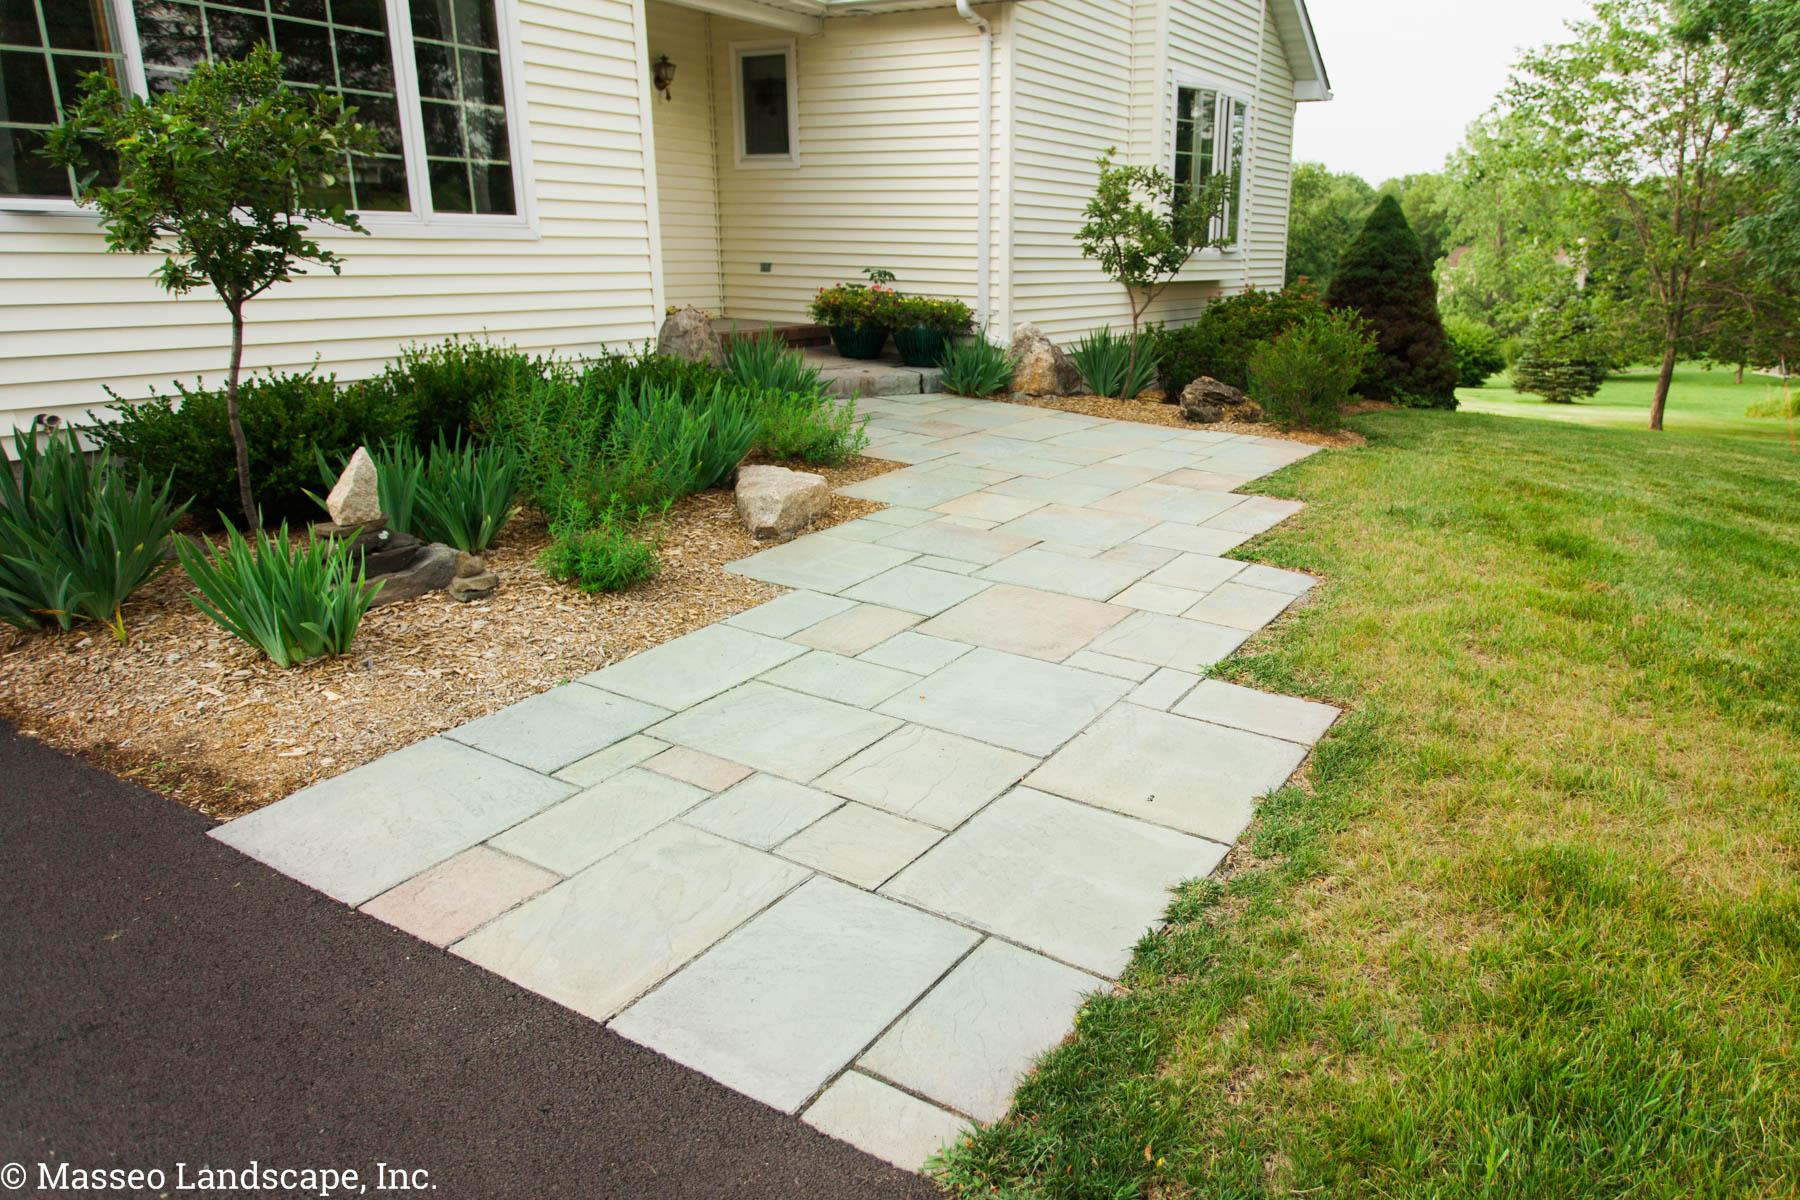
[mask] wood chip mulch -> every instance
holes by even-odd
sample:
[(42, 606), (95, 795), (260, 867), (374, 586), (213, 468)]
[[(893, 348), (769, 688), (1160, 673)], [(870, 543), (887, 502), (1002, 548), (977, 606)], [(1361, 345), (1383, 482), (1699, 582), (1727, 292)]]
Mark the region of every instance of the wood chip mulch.
[[(349, 654), (282, 670), (208, 620), (189, 601), (186, 577), (177, 568), (138, 591), (123, 611), (130, 641), (120, 646), (104, 628), (80, 627), (68, 633), (0, 630), (0, 714), (20, 729), (218, 818), (239, 816), (314, 783), (776, 597), (786, 589), (722, 571), (721, 565), (765, 548), (740, 525), (729, 488), (683, 498), (670, 510), (660, 575), (623, 592), (591, 596), (549, 578), (536, 564), (549, 539), (543, 521), (529, 512), (516, 517), (486, 557), (502, 586), (487, 602), (460, 604), (439, 593), (369, 610)], [(816, 468), (835, 488), (899, 468), (902, 464), (859, 458), (843, 468)], [(829, 515), (809, 531), (849, 521), (885, 506), (835, 495)]]
[(1367, 444), (1363, 435), (1346, 429), (1331, 434), (1302, 430), (1283, 431), (1273, 425), (1261, 423), (1196, 423), (1184, 419), (1178, 404), (1160, 399), (1160, 393), (1146, 392), (1140, 398), (1122, 399), (1092, 395), (1055, 396), (1032, 394), (998, 395), (992, 398), (1084, 415), (1172, 427), (1213, 431), (1237, 435), (1248, 434), (1332, 448), (1346, 448)]

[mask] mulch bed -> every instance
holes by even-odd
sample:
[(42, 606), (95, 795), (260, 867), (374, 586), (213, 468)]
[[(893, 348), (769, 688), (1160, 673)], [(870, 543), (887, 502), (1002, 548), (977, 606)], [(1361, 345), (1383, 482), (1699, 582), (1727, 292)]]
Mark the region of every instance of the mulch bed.
[(991, 398), (1091, 416), (1171, 427), (1213, 431), (1237, 435), (1248, 434), (1332, 448), (1345, 448), (1367, 444), (1362, 434), (1346, 430), (1331, 434), (1302, 430), (1284, 431), (1269, 423), (1196, 423), (1184, 419), (1178, 404), (1162, 400), (1159, 393), (1145, 393), (1142, 398), (1122, 399), (1091, 395), (1054, 396), (1030, 394), (997, 395)]
[[(763, 548), (738, 522), (730, 489), (716, 489), (682, 499), (670, 510), (660, 575), (622, 592), (591, 596), (549, 578), (536, 563), (549, 538), (542, 519), (528, 512), (516, 517), (486, 557), (502, 586), (488, 601), (462, 605), (439, 593), (369, 610), (349, 654), (282, 670), (208, 620), (189, 602), (186, 576), (174, 569), (139, 591), (123, 611), (130, 640), (122, 645), (98, 627), (30, 633), (0, 629), (0, 714), (25, 731), (220, 819), (244, 814), (309, 785), (776, 597), (788, 590), (723, 571), (720, 566)], [(835, 488), (899, 468), (902, 464), (860, 458), (843, 468), (816, 468)], [(835, 495), (829, 515), (809, 532), (854, 519), (885, 506)]]

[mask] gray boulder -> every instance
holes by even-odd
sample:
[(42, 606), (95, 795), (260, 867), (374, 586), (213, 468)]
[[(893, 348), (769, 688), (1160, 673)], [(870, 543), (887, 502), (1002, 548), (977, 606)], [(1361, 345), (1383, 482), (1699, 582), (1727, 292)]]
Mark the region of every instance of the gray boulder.
[(1260, 418), (1261, 409), (1239, 389), (1210, 377), (1202, 376), (1189, 383), (1180, 394), (1179, 403), (1182, 414), (1188, 420), (1200, 423), (1215, 423), (1235, 421), (1252, 422)]
[(830, 509), (830, 493), (826, 480), (820, 475), (767, 466), (746, 466), (739, 469), (735, 495), (738, 513), (745, 526), (758, 538), (786, 536), (819, 519)]
[(1066, 395), (1078, 391), (1081, 385), (1080, 373), (1072, 358), (1058, 346), (1036, 324), (1026, 323), (1015, 329), (1010, 346), (1010, 355), (1015, 365), (1012, 390), (1017, 393), (1047, 395)]
[(428, 592), (445, 589), (456, 577), (458, 550), (448, 545), (433, 543), (421, 547), (405, 566), (395, 571), (368, 579), (369, 587), (379, 587), (371, 606), (379, 606), (413, 598)]
[(680, 309), (667, 317), (659, 332), (657, 348), (659, 353), (707, 364), (716, 368), (723, 368), (727, 362), (722, 341), (705, 311), (689, 306)]

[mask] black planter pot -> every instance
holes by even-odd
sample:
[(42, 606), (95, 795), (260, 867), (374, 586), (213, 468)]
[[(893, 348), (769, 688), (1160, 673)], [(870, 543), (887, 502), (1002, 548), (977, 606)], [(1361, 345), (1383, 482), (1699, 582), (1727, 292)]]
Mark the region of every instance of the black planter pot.
[(893, 329), (893, 339), (904, 364), (911, 367), (926, 368), (938, 366), (942, 359), (946, 343), (945, 337), (939, 330), (923, 325)]
[(888, 336), (888, 328), (878, 325), (833, 325), (829, 329), (834, 346), (841, 356), (854, 359), (875, 359), (880, 355)]

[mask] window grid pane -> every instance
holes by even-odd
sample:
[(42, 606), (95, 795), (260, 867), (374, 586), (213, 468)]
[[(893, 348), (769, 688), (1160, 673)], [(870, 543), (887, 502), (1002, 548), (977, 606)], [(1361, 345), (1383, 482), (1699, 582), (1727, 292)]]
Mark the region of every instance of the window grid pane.
[(740, 94), (745, 156), (790, 156), (792, 151), (789, 104), (788, 74), (790, 66), (786, 52), (745, 54), (740, 60)]
[(49, 129), (58, 124), (62, 112), (80, 99), (80, 79), (85, 73), (100, 71), (119, 81), (121, 59), (105, 0), (0, 0), (0, 196), (70, 199), (75, 195), (76, 176), (69, 169), (53, 164), (39, 154)]
[(504, 81), (494, 0), (411, 0), (410, 7), (432, 206), (438, 212), (511, 215), (516, 213)]
[(313, 199), (361, 210), (406, 211), (410, 206), (385, 5), (375, 0), (133, 0), (147, 81), (153, 93), (178, 85), (201, 60), (243, 57), (258, 41), (283, 53), (283, 80), (298, 91), (329, 91), (358, 110), (355, 118), (374, 129), (382, 145), (378, 152), (348, 156), (335, 184), (314, 194)]

